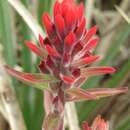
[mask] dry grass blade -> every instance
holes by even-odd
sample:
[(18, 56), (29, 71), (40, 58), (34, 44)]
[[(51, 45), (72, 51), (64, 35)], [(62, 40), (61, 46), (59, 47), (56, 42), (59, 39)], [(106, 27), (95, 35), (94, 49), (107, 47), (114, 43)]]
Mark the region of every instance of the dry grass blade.
[(115, 7), (122, 17), (130, 24), (130, 19), (121, 8), (115, 5)]
[[(73, 102), (68, 102), (70, 103), (66, 103), (66, 108), (65, 106), (66, 110), (66, 114), (67, 122), (69, 126), (69, 130), (80, 130), (80, 129), (78, 125), (78, 119), (76, 110), (75, 103)], [(72, 118), (73, 116), (73, 120)]]
[(12, 86), (11, 87), (11, 83), (8, 76), (7, 75), (3, 66), (4, 62), (4, 61), (1, 54), (2, 52), (2, 50), (0, 50), (0, 111), (3, 116), (9, 124), (11, 129), (12, 130), (26, 130), (26, 125), (25, 127), (23, 116), (22, 118), (22, 113), (19, 106), (17, 99), (15, 95), (15, 93)]
[(39, 34), (43, 34), (43, 32), (41, 28), (37, 22), (33, 17), (24, 6), (20, 1), (16, 0), (8, 0), (8, 1), (13, 7), (22, 17), (26, 23), (30, 28), (33, 32), (37, 39), (38, 39), (39, 35)]

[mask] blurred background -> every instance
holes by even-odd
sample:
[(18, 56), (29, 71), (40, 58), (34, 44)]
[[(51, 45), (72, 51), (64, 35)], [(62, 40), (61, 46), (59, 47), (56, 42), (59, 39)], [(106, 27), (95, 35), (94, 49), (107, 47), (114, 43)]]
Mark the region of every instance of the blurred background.
[[(104, 58), (96, 65), (109, 65), (115, 67), (118, 71), (114, 74), (110, 75), (106, 75), (89, 79), (83, 86), (83, 88), (106, 87), (115, 87), (128, 86), (130, 89), (130, 22), (129, 18), (130, 14), (130, 0), (78, 0), (77, 2), (83, 1), (85, 8), (85, 14), (87, 19), (87, 28), (88, 28), (96, 24), (99, 29), (97, 34), (100, 36), (100, 43), (96, 49), (95, 53), (100, 55)], [(44, 12), (48, 12), (52, 15), (54, 0), (0, 0), (0, 64), (6, 63), (20, 70), (28, 72), (37, 72), (38, 70), (37, 66), (39, 59), (34, 55), (25, 47), (24, 42), (26, 40), (31, 40), (37, 42), (37, 35), (40, 31), (40, 33), (44, 34), (44, 29), (41, 23), (41, 17)], [(91, 101), (76, 103), (76, 107), (79, 123), (81, 127), (81, 121), (87, 120), (90, 124), (97, 114), (101, 114), (105, 119), (110, 121), (110, 126), (111, 130), (130, 130), (130, 90), (125, 94), (102, 99), (95, 101)], [(6, 75), (4, 78), (0, 67), (0, 75), (6, 82), (15, 95), (18, 103), (20, 107), (16, 107), (20, 111), (22, 111), (22, 114), (27, 130), (40, 130), (42, 125), (42, 121), (44, 116), (43, 103), (43, 99), (42, 92), (31, 87), (27, 86), (16, 80), (11, 78), (11, 82), (6, 81)], [(11, 130), (9, 126), (8, 112), (6, 112), (6, 106), (4, 106), (2, 102), (1, 89), (0, 90), (0, 130)], [(0, 77), (0, 87), (2, 88), (2, 82)]]

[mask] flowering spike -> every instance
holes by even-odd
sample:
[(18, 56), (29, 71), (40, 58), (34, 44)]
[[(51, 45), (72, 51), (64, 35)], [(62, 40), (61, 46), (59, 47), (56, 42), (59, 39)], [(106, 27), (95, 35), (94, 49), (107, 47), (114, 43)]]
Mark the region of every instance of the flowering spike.
[(49, 55), (53, 56), (57, 58), (60, 58), (61, 56), (56, 49), (52, 48), (50, 45), (46, 45), (45, 47)]
[[(97, 30), (97, 25), (89, 29), (85, 29), (86, 23), (86, 19), (85, 19), (83, 3), (78, 5), (74, 2), (77, 0), (62, 0), (62, 3), (57, 0), (54, 6), (53, 21), (47, 13), (44, 13), (42, 20), (44, 26), (47, 34), (44, 39), (40, 34), (39, 37), (39, 46), (34, 45), (32, 42), (26, 42), (25, 44), (34, 52), (39, 56), (42, 57), (39, 67), (41, 72), (40, 76), (38, 75), (31, 74), (19, 72), (7, 67), (5, 67), (8, 73), (22, 81), (26, 81), (28, 83), (36, 85), (40, 83), (43, 87), (44, 85), (50, 88), (49, 91), (51, 99), (50, 107), (53, 103), (53, 109), (50, 110), (50, 112), (47, 112), (47, 117), (44, 122), (43, 129), (48, 130), (59, 130), (63, 129), (63, 120), (65, 101), (91, 100), (106, 96), (110, 96), (116, 94), (126, 92), (127, 89), (123, 88), (115, 89), (103, 89), (87, 90), (79, 89), (82, 85), (89, 77), (109, 73), (115, 72), (115, 69), (111, 67), (91, 67), (87, 65), (98, 60), (100, 58), (97, 56), (92, 56), (92, 51), (96, 46), (100, 38), (94, 38)], [(86, 126), (86, 129), (84, 126), (84, 130), (94, 130)], [(53, 102), (53, 99), (56, 98), (57, 95), (57, 102)], [(45, 100), (49, 99), (45, 94)], [(47, 101), (45, 101), (46, 106), (48, 106)], [(98, 130), (102, 130), (103, 127), (99, 127), (102, 129), (95, 129)], [(46, 78), (49, 76), (49, 79)], [(46, 54), (44, 57), (44, 53)], [(54, 78), (58, 80), (54, 80)], [(57, 119), (58, 123), (56, 121)]]
[(30, 41), (25, 41), (25, 45), (29, 48), (35, 53), (39, 56), (42, 57), (43, 57), (43, 53), (40, 48), (35, 45), (35, 44)]

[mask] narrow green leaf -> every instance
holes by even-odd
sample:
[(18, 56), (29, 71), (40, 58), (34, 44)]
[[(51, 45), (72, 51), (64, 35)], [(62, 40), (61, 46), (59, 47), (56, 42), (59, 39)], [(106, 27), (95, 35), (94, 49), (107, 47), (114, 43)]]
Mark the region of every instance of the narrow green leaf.
[(8, 6), (8, 2), (5, 0), (0, 0), (0, 13), (1, 19), (0, 17), (1, 29), (1, 36), (4, 49), (4, 55), (6, 63), (13, 66), (13, 64), (14, 66), (16, 62), (15, 47), (16, 41), (15, 34), (13, 17), (13, 13), (9, 5)]

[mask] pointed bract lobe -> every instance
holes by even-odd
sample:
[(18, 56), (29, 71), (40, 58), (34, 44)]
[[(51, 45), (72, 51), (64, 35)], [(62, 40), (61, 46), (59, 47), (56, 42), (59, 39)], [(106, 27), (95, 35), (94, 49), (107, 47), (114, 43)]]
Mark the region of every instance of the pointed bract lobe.
[(81, 21), (84, 14), (84, 7), (83, 2), (81, 2), (77, 9), (78, 22), (79, 24), (80, 22)]
[(40, 48), (36, 46), (33, 42), (29, 41), (25, 41), (25, 45), (30, 49), (36, 54), (41, 57), (45, 56), (44, 55)]
[(54, 16), (54, 20), (57, 14), (62, 14), (62, 10), (61, 5), (57, 0), (54, 5), (54, 11), (53, 9), (54, 15), (53, 13)]
[(43, 24), (47, 33), (50, 37), (52, 36), (55, 30), (54, 29), (53, 24), (49, 15), (47, 14), (49, 13), (44, 13), (42, 17)]
[(77, 39), (80, 39), (84, 33), (85, 30), (86, 20), (84, 17), (81, 22), (77, 28), (75, 33), (77, 37)]
[(89, 51), (95, 48), (99, 41), (99, 38), (96, 38), (91, 40), (84, 46), (83, 51), (85, 52)]
[(60, 76), (63, 81), (68, 84), (72, 84), (75, 80), (74, 77), (70, 76), (66, 76), (62, 74), (60, 74)]
[(82, 68), (81, 71), (81, 75), (83, 76), (85, 76), (88, 77), (86, 76), (90, 77), (91, 76), (95, 76), (109, 73), (114, 73), (115, 71), (115, 70), (113, 67), (109, 67), (104, 66), (100, 67), (92, 67)]
[(67, 48), (71, 48), (74, 44), (76, 40), (76, 37), (74, 33), (72, 32), (70, 32), (66, 37), (64, 41), (65, 47)]
[(59, 13), (57, 16), (56, 14), (55, 21), (55, 27), (56, 25), (58, 35), (62, 36), (60, 37), (63, 38), (64, 38), (65, 33), (64, 35), (65, 29), (65, 23), (63, 18)]
[(86, 35), (84, 39), (85, 44), (96, 34), (97, 30), (97, 26), (95, 26), (91, 28), (86, 32)]
[(56, 49), (51, 47), (50, 45), (46, 45), (45, 47), (47, 51), (50, 56), (53, 56), (57, 58), (60, 58), (61, 56)]

